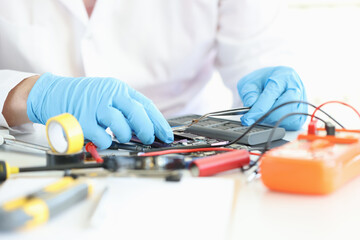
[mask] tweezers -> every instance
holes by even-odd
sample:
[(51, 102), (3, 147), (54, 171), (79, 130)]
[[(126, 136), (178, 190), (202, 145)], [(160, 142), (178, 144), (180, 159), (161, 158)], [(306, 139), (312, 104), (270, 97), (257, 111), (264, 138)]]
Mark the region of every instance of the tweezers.
[(237, 108), (219, 111), (207, 113), (203, 115), (196, 119), (193, 119), (190, 124), (186, 125), (177, 126), (173, 127), (172, 128), (173, 131), (183, 131), (202, 120), (208, 117), (215, 116), (227, 116), (238, 115), (242, 115), (248, 112), (251, 109), (248, 107), (240, 107), (242, 108)]

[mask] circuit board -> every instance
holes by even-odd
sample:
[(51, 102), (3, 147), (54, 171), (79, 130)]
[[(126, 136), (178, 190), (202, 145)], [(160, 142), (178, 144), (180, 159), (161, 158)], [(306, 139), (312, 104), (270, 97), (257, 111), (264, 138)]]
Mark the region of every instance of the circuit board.
[[(242, 125), (240, 121), (229, 120), (221, 118), (208, 117), (208, 118), (201, 120), (195, 124), (185, 130), (184, 133), (189, 133), (214, 139), (229, 141), (235, 140), (237, 138), (242, 134), (249, 129), (249, 127)], [(271, 132), (273, 128), (268, 126), (262, 125), (257, 125), (252, 129), (242, 138), (238, 142), (238, 143), (252, 146), (265, 143), (268, 139)], [(198, 115), (189, 115), (168, 120), (169, 124), (173, 127), (190, 124), (192, 120), (201, 117)], [(276, 128), (272, 140), (277, 140), (282, 139), (285, 135), (285, 129), (281, 128)]]
[[(139, 139), (134, 135), (131, 140), (132, 146), (121, 144), (113, 144), (113, 148), (121, 148), (141, 152), (147, 152), (161, 150), (183, 148), (189, 146), (199, 146), (209, 144), (216, 144), (221, 145), (233, 140), (240, 136), (243, 132), (250, 128), (242, 125), (240, 121), (236, 121), (219, 118), (208, 118), (198, 122), (197, 124), (188, 128), (184, 131), (174, 131), (174, 142), (168, 144), (156, 139), (152, 145), (143, 145)], [(236, 143), (226, 147), (228, 148), (254, 150), (262, 150), (264, 147), (264, 143), (268, 140), (270, 133), (273, 128), (261, 125), (257, 125), (242, 139)], [(167, 120), (172, 127), (188, 124), (194, 119), (200, 117), (197, 115), (191, 115)], [(275, 129), (274, 137), (272, 143), (272, 147), (280, 146), (288, 141), (282, 140), (285, 134), (285, 130), (283, 128)], [(207, 152), (209, 153), (197, 153), (197, 155), (210, 155), (215, 153)]]

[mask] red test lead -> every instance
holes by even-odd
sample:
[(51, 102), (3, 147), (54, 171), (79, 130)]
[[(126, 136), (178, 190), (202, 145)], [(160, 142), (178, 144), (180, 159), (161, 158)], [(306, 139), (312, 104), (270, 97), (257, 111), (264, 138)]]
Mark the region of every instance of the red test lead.
[(250, 155), (248, 151), (243, 149), (244, 150), (236, 150), (203, 158), (193, 161), (190, 166), (190, 170), (193, 176), (209, 176), (225, 171), (237, 168), (241, 168), (241, 167), (250, 163)]
[(103, 159), (99, 156), (97, 149), (97, 147), (91, 142), (90, 142), (85, 145), (85, 150), (91, 154), (94, 159), (95, 159), (97, 163), (103, 163)]
[(313, 120), (311, 120), (308, 126), (308, 134), (311, 135), (317, 135), (317, 125), (316, 127), (317, 123), (317, 120), (315, 119)]

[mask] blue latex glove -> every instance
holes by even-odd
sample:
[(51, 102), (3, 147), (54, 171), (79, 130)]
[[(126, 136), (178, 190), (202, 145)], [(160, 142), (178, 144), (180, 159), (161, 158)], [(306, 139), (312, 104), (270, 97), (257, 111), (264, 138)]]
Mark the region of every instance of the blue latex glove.
[(119, 142), (124, 143), (129, 141), (133, 130), (139, 139), (146, 144), (151, 144), (156, 136), (164, 142), (169, 143), (173, 141), (173, 133), (171, 128), (160, 112), (150, 100), (129, 86), (125, 83), (113, 78), (87, 77), (78, 78), (64, 77), (57, 76), (49, 73), (44, 73), (37, 81), (33, 87), (28, 97), (27, 104), (27, 113), (29, 118), (32, 122), (46, 124), (47, 120), (52, 117), (66, 112), (75, 116), (82, 127), (85, 138), (93, 142), (98, 148), (103, 149), (108, 148), (112, 142), (111, 136), (104, 131), (108, 126), (115, 135)]
[[(247, 75), (238, 82), (237, 86), (239, 94), (244, 106), (252, 108), (249, 112), (242, 116), (241, 120), (243, 125), (250, 125), (252, 124), (269, 110), (279, 105), (289, 101), (293, 101), (297, 100), (306, 101), (306, 93), (302, 82), (299, 76), (292, 68), (280, 66), (278, 67), (270, 67), (257, 70)], [(287, 114), (293, 112), (300, 112), (307, 113), (308, 108), (306, 104), (289, 104), (275, 111), (265, 119), (262, 123), (266, 124), (273, 125), (282, 117)], [(296, 115), (287, 118), (279, 125), (288, 130), (299, 130), (306, 120), (306, 115)]]

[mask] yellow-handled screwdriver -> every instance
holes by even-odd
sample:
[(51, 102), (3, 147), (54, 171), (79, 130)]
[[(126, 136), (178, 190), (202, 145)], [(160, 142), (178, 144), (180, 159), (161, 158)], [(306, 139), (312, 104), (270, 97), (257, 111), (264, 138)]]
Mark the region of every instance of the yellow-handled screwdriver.
[(65, 164), (57, 166), (47, 166), (27, 167), (21, 168), (13, 166), (11, 166), (5, 161), (0, 160), (0, 184), (6, 180), (13, 174), (21, 173), (26, 172), (48, 171), (60, 171), (70, 169), (82, 169), (99, 168), (103, 167), (103, 164), (95, 163), (86, 164), (80, 163), (69, 164)]
[(70, 177), (65, 177), (60, 180), (38, 191), (23, 197), (18, 198), (7, 202), (0, 206), (0, 231), (10, 231), (22, 228), (30, 228), (48, 221), (51, 218), (62, 212), (68, 208), (85, 199), (91, 194), (92, 190), (91, 185), (81, 180), (77, 180)]
[(10, 177), (11, 174), (14, 174), (19, 173), (19, 168), (17, 167), (10, 167), (8, 163), (4, 161), (0, 161), (0, 183), (1, 183)]

